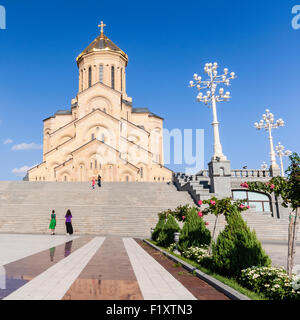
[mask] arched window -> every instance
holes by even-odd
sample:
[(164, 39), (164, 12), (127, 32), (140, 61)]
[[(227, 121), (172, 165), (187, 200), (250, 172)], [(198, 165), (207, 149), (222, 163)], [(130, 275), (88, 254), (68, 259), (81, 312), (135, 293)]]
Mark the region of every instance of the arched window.
[(247, 203), (250, 207), (254, 207), (257, 212), (271, 212), (270, 200), (267, 194), (256, 192), (244, 190), (232, 190), (233, 200), (239, 200), (246, 199)]
[(95, 168), (97, 168), (97, 160), (95, 160)]
[(99, 68), (99, 79), (100, 83), (103, 83), (103, 65), (100, 65)]
[(141, 167), (140, 170), (140, 177), (143, 178), (143, 167)]
[(89, 67), (88, 72), (88, 86), (91, 87), (92, 85), (92, 69), (93, 68)]
[(114, 89), (115, 89), (115, 70), (114, 66), (111, 66), (111, 88)]
[(64, 180), (66, 183), (67, 179), (67, 176), (64, 176)]

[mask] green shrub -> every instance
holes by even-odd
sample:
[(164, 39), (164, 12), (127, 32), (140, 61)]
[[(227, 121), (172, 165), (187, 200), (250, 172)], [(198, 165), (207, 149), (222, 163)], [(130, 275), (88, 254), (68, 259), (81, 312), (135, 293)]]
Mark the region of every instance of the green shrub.
[(163, 226), (162, 229), (157, 238), (157, 244), (164, 247), (167, 247), (174, 242), (174, 233), (180, 231), (180, 228), (174, 217), (172, 215), (168, 215), (168, 217), (166, 222)]
[(205, 223), (202, 218), (198, 216), (198, 212), (197, 208), (191, 208), (187, 215), (186, 221), (183, 226), (179, 240), (178, 244), (178, 248), (181, 252), (185, 252), (188, 248), (193, 247), (200, 247), (204, 245), (209, 245), (211, 240), (210, 231), (206, 228)]
[(152, 238), (153, 241), (157, 241), (157, 239), (165, 223), (165, 218), (162, 214), (160, 217), (159, 215), (159, 219), (154, 230), (153, 229)]
[(212, 251), (212, 255), (213, 265), (216, 271), (227, 276), (233, 276), (235, 277), (239, 275), (242, 269), (254, 266), (271, 266), (271, 261), (270, 259), (262, 248), (260, 241), (256, 237), (255, 231), (251, 232), (245, 221), (243, 219), (240, 213), (236, 208), (232, 208), (232, 212), (226, 217), (227, 223), (226, 227), (219, 235), (215, 244), (213, 244)]

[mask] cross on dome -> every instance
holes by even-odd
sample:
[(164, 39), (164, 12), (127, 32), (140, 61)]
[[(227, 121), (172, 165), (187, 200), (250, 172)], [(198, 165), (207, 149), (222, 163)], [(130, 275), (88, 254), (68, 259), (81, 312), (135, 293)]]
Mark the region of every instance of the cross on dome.
[(104, 28), (104, 27), (107, 25), (103, 23), (103, 21), (100, 22), (102, 23), (97, 26), (100, 28), (101, 28), (101, 34), (103, 34)]

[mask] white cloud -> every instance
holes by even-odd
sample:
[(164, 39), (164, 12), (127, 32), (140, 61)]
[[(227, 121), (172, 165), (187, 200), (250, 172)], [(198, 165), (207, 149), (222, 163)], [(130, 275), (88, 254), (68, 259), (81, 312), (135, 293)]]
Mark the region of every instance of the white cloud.
[(22, 176), (22, 177), (26, 174), (28, 170), (32, 168), (34, 166), (28, 167), (30, 166), (24, 166), (20, 168), (14, 168), (12, 171), (12, 173), (16, 175), (17, 176)]
[(9, 144), (13, 143), (13, 140), (8, 138), (9, 139), (7, 139), (2, 143), (5, 144)]
[(42, 145), (34, 143), (22, 143), (20, 144), (15, 145), (10, 149), (15, 150), (27, 150), (38, 149), (42, 149)]

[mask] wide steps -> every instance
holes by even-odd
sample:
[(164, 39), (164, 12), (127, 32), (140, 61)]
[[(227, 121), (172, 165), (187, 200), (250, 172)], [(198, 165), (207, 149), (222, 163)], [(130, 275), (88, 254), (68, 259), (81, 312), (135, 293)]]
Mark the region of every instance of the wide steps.
[(65, 233), (65, 222), (64, 215), (69, 208), (73, 216), (72, 222), (75, 233), (80, 234), (118, 235), (125, 236), (150, 236), (150, 228), (156, 225), (159, 212), (169, 209), (175, 209), (178, 205), (193, 204), (190, 195), (186, 192), (179, 192), (174, 185), (165, 183), (119, 182), (103, 182), (101, 189), (96, 185), (93, 190), (90, 183), (50, 182), (0, 182), (0, 232), (11, 233), (50, 233), (49, 226), (51, 210), (55, 209), (57, 216), (56, 234)]

